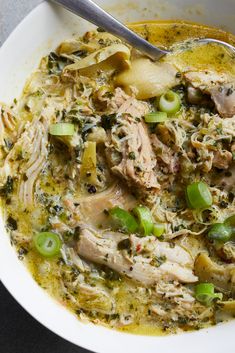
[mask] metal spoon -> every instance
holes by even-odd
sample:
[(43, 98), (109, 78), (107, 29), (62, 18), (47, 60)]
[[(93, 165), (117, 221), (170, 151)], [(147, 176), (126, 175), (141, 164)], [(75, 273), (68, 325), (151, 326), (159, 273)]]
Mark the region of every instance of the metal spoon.
[[(143, 53), (154, 61), (158, 60), (165, 55), (171, 53), (170, 51), (163, 50), (151, 44), (146, 40), (139, 36), (135, 33), (129, 29), (108, 13), (101, 8), (91, 0), (51, 0), (54, 2), (61, 5), (72, 12), (97, 26), (102, 28), (106, 31), (118, 37)], [(216, 43), (225, 46), (231, 50), (235, 53), (235, 48), (231, 45), (225, 42), (214, 39), (207, 38), (205, 39), (198, 39), (197, 42), (203, 44), (212, 43)]]

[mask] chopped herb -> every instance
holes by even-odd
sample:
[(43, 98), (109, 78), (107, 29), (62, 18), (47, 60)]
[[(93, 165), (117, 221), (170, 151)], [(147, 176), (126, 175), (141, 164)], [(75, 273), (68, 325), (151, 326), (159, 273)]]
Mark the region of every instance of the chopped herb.
[(234, 90), (232, 87), (228, 89), (226, 95), (229, 96), (233, 94)]
[(49, 74), (60, 75), (64, 67), (65, 66), (73, 62), (73, 61), (69, 59), (62, 56), (60, 56), (56, 53), (55, 52), (51, 52), (48, 56), (48, 65), (47, 63), (48, 72)]
[(128, 156), (129, 159), (131, 160), (135, 160), (136, 158), (135, 153), (134, 152), (130, 152)]
[(97, 30), (97, 32), (106, 32), (105, 29), (101, 28), (103, 27), (98, 27)]
[(116, 313), (109, 315), (109, 317), (111, 320), (115, 320), (120, 318), (120, 314)]
[(23, 260), (25, 256), (26, 254), (27, 256), (28, 250), (23, 247), (19, 247), (21, 248), (18, 250), (18, 256), (19, 260)]
[(131, 243), (129, 238), (127, 238), (119, 242), (117, 246), (118, 250), (129, 250), (131, 246)]
[(230, 192), (229, 191), (228, 197), (228, 201), (232, 203), (234, 199), (234, 193)]
[(105, 215), (109, 216), (109, 211), (106, 209), (103, 210), (103, 211)]
[(73, 55), (75, 55), (79, 57), (83, 57), (82, 58), (86, 56), (87, 55), (87, 51), (85, 50), (79, 50), (75, 52), (73, 52)]
[(105, 277), (107, 280), (118, 281), (121, 279), (118, 273), (106, 266), (102, 266), (102, 268), (105, 273)]
[(109, 115), (105, 115), (101, 116), (101, 126), (106, 130), (108, 130), (112, 128), (114, 126), (117, 121), (117, 115), (115, 114), (111, 114)]
[(17, 221), (11, 216), (9, 216), (6, 223), (8, 229), (9, 228), (11, 230), (17, 230)]
[(12, 149), (13, 145), (12, 141), (11, 141), (8, 139), (4, 139), (4, 142), (7, 149), (9, 151)]
[(78, 309), (74, 312), (78, 315), (79, 315), (85, 312), (84, 311), (83, 309)]
[(186, 317), (179, 317), (178, 319), (178, 323), (181, 325), (186, 325), (188, 323), (189, 319)]
[(150, 263), (152, 266), (159, 267), (166, 261), (166, 256), (161, 256), (157, 257), (156, 255), (155, 259), (154, 257)]
[(225, 202), (224, 200), (220, 202), (220, 206), (223, 208), (227, 208), (228, 206), (228, 202)]
[(169, 247), (171, 248), (175, 248), (175, 243), (173, 242), (169, 242)]
[(79, 226), (77, 226), (74, 230), (74, 240), (78, 241), (80, 237), (80, 232), (81, 230)]
[(62, 212), (63, 208), (63, 207), (59, 205), (55, 205), (54, 207), (53, 205), (53, 208), (56, 214), (60, 214)]
[(229, 171), (226, 171), (225, 174), (226, 177), (231, 177), (232, 175), (233, 174)]
[(216, 130), (218, 134), (222, 134), (223, 132), (222, 127), (217, 127)]
[(105, 43), (104, 39), (99, 39), (98, 42), (100, 45), (104, 45)]
[(24, 173), (22, 177), (23, 181), (27, 181), (28, 179), (27, 175)]
[(95, 186), (90, 184), (88, 184), (87, 187), (87, 191), (91, 194), (95, 194), (96, 192), (97, 191)]
[(10, 175), (9, 177), (8, 175), (7, 180), (5, 184), (1, 189), (0, 187), (0, 196), (5, 197), (13, 192), (13, 179)]

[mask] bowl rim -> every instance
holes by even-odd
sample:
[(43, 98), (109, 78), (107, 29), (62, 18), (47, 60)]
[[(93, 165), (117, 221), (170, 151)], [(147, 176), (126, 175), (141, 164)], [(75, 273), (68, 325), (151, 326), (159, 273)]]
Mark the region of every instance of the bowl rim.
[[(172, 346), (175, 353), (181, 353), (190, 349), (191, 353), (198, 353), (200, 350), (209, 353), (221, 353), (222, 349), (226, 348), (227, 353), (233, 353), (235, 346), (232, 342), (232, 336), (235, 325), (235, 321), (233, 321), (198, 331), (166, 336), (142, 336), (125, 333), (89, 323), (85, 324), (80, 321), (71, 313), (47, 294), (33, 279), (26, 267), (17, 259), (15, 251), (12, 249), (8, 251), (10, 242), (7, 233), (4, 228), (2, 217), (0, 217), (0, 233), (4, 233), (3, 237), (0, 237), (0, 279), (7, 290), (20, 305), (33, 317), (41, 324), (59, 336), (72, 343), (85, 349), (100, 353), (109, 353), (112, 348), (113, 353), (118, 353), (122, 347), (134, 348), (136, 353), (144, 353), (147, 349), (148, 353), (153, 353), (158, 349), (163, 353), (172, 353)], [(28, 30), (30, 22), (37, 18), (39, 11), (45, 12), (52, 11), (54, 6), (46, 2), (42, 2), (37, 6), (21, 21), (2, 45), (0, 49), (0, 57), (5, 55), (5, 52), (8, 47), (13, 45), (17, 38), (19, 32)], [(11, 266), (17, 261), (17, 265), (12, 270)], [(75, 328), (79, 331), (73, 332), (69, 327)], [(42, 304), (42, 308), (39, 306), (37, 300)], [(26, 292), (29, 287), (29, 293)], [(64, 321), (60, 322), (62, 317)], [(9, 263), (9, 267), (5, 265)], [(214, 338), (218, 336), (218, 340)]]

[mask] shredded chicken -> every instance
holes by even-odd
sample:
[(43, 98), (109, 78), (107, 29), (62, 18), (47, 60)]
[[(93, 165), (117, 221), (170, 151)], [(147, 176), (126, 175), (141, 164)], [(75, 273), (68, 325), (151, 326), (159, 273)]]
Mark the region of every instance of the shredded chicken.
[(48, 127), (48, 123), (45, 119), (44, 122), (39, 121), (36, 119), (26, 131), (23, 135), (22, 142), (23, 142), (22, 147), (27, 159), (27, 154), (29, 154), (29, 158), (21, 169), (22, 176), (22, 180), (19, 189), (19, 196), (22, 202), (27, 206), (32, 206), (34, 201), (34, 188), (35, 182), (39, 175), (45, 165), (48, 152), (47, 148), (48, 138), (47, 131)]
[(124, 114), (128, 114), (132, 116), (134, 118), (139, 118), (139, 119), (149, 112), (149, 107), (147, 103), (142, 101), (137, 100), (137, 99), (132, 96), (127, 95), (121, 88), (116, 88), (113, 96), (110, 100), (107, 107), (109, 112), (111, 113)]
[(107, 314), (112, 314), (114, 310), (114, 304), (108, 292), (103, 289), (95, 287), (90, 286), (86, 284), (81, 284), (78, 286), (79, 296), (79, 301), (82, 309), (88, 310), (90, 311), (95, 310), (95, 311)]
[[(116, 206), (118, 206), (128, 210), (133, 208), (136, 204), (136, 199), (131, 195), (127, 191), (124, 187), (115, 183), (107, 189), (97, 194), (76, 199), (72, 201), (68, 199), (65, 199), (66, 206), (70, 208), (73, 213), (78, 215), (80, 219), (96, 226), (102, 225), (103, 227), (108, 226), (109, 220), (107, 216), (106, 211)], [(75, 208), (74, 204), (77, 205)], [(70, 204), (67, 203), (70, 201)]]
[[(118, 248), (118, 241), (121, 242), (120, 238), (124, 239), (126, 238), (122, 234), (108, 233), (100, 234), (85, 228), (81, 230), (80, 238), (77, 245), (78, 254), (86, 259), (97, 263), (106, 265), (116, 271), (130, 278), (142, 283), (145, 286), (150, 286), (156, 284), (160, 279), (171, 280), (175, 280), (176, 279), (183, 283), (192, 283), (197, 281), (197, 277), (192, 274), (192, 269), (185, 267), (186, 264), (190, 266), (191, 262), (191, 258), (183, 249), (177, 246), (173, 249), (170, 248), (169, 244), (164, 245), (164, 243), (161, 248), (158, 248), (159, 243), (156, 239), (153, 244), (154, 250), (152, 256), (146, 257), (137, 254), (132, 256), (132, 263), (124, 257), (122, 253)], [(139, 240), (131, 238), (135, 241), (138, 242)]]
[(230, 118), (234, 116), (235, 114), (235, 83), (228, 83), (224, 85), (219, 87), (213, 88), (210, 91), (211, 97), (214, 102), (219, 113), (222, 117), (226, 118)]
[[(139, 25), (142, 34), (151, 41), (157, 38), (168, 48), (172, 41), (171, 54), (155, 63), (115, 37), (103, 31), (88, 32), (81, 38), (74, 37), (43, 58), (38, 69), (29, 78), (19, 99), (8, 106), (0, 103), (0, 202), (4, 210), (3, 214), (10, 240), (16, 249), (18, 258), (29, 266), (35, 280), (64, 306), (69, 308), (83, 321), (133, 332), (158, 334), (160, 330), (170, 333), (202, 328), (216, 323), (219, 314), (224, 311), (231, 316), (235, 311), (235, 244), (232, 237), (224, 243), (213, 240), (207, 234), (215, 224), (224, 222), (235, 213), (235, 101), (234, 58), (220, 46), (200, 46), (188, 51), (182, 50), (182, 44), (174, 44), (175, 38), (163, 43), (172, 33), (172, 24), (156, 25)], [(204, 208), (191, 208), (187, 195), (187, 186), (201, 181), (205, 182), (212, 197), (212, 204)], [(146, 113), (156, 117), (163, 106), (159, 103), (170, 97), (168, 90), (173, 90), (177, 98), (177, 112), (166, 115), (162, 122), (147, 123)], [(215, 299), (209, 304), (196, 295), (197, 285), (202, 282), (214, 283)], [(180, 23), (177, 38), (184, 37), (191, 25)], [(210, 70), (204, 70), (208, 52)], [(205, 53), (201, 64), (197, 49)], [(161, 35), (152, 36), (150, 32), (153, 28)], [(195, 44), (191, 41), (183, 43), (184, 48)], [(215, 64), (212, 59), (214, 48), (216, 53)], [(195, 196), (202, 189), (195, 187)]]
[[(159, 189), (159, 185), (157, 180), (157, 176), (155, 170), (157, 162), (153, 152), (147, 129), (143, 121), (137, 121), (131, 117), (125, 114), (122, 117), (121, 121), (122, 123), (120, 127), (112, 129), (109, 137), (109, 141), (106, 145), (107, 147), (106, 154), (110, 164), (112, 172), (127, 181), (128, 185), (133, 185), (138, 187), (144, 192), (153, 189)], [(122, 158), (115, 158), (120, 156)]]
[(179, 160), (176, 154), (166, 145), (160, 141), (156, 134), (152, 134), (151, 137), (152, 146), (154, 151), (156, 155), (157, 160), (160, 160), (167, 168), (169, 173), (171, 173), (176, 174), (179, 169)]
[(187, 81), (189, 81), (191, 85), (195, 88), (199, 88), (203, 93), (210, 94), (211, 98), (214, 102), (217, 110), (222, 117), (227, 118), (232, 118), (235, 114), (235, 85), (234, 78), (229, 76), (225, 73), (219, 73), (211, 71), (199, 71), (195, 72), (189, 72), (185, 73), (185, 77)]
[(214, 155), (213, 162), (212, 160), (213, 166), (214, 166), (220, 169), (228, 169), (232, 161), (232, 153), (228, 151), (216, 151)]

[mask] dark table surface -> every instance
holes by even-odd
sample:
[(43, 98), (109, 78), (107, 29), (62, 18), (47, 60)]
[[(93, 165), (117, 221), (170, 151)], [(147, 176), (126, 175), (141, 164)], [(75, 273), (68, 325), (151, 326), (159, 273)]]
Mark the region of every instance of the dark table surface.
[[(82, 353), (87, 353), (89, 352), (69, 343), (51, 332), (36, 321), (22, 308), (7, 291), (0, 282), (0, 352), (3, 353)], [(0, 46), (14, 28), (25, 15), (42, 0), (0, 0)]]
[(44, 327), (29, 315), (14, 299), (8, 292), (0, 282), (0, 352), (5, 353), (90, 353), (86, 350), (84, 350), (66, 341), (54, 334)]

